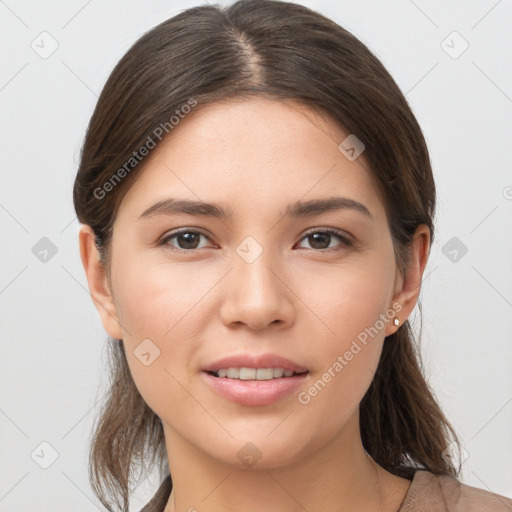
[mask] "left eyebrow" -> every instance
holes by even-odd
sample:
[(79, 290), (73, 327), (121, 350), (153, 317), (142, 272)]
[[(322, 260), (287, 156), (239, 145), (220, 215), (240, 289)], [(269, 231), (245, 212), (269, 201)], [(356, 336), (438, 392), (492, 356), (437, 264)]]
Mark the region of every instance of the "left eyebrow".
[(373, 220), (373, 216), (365, 205), (353, 199), (342, 197), (331, 197), (329, 198), (312, 200), (304, 202), (298, 201), (287, 206), (285, 213), (286, 216), (300, 217), (307, 216), (311, 216), (332, 211), (348, 209), (361, 213)]
[[(148, 208), (139, 216), (139, 220), (157, 215), (167, 215), (186, 214), (198, 216), (207, 216), (222, 219), (228, 219), (232, 217), (234, 213), (232, 209), (225, 209), (221, 205), (199, 201), (191, 200), (182, 200), (169, 198), (158, 202)], [(288, 205), (283, 216), (300, 217), (313, 216), (332, 211), (343, 210), (352, 210), (361, 213), (373, 220), (373, 216), (365, 205), (353, 199), (342, 197), (330, 197), (328, 198), (311, 200), (304, 202), (297, 201)]]

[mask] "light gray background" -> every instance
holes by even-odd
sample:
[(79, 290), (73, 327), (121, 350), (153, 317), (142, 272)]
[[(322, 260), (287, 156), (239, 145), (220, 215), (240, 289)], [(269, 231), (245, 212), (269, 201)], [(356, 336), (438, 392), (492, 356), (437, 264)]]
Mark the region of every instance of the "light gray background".
[[(1, 347), (0, 358), (0, 511), (52, 510), (56, 512), (101, 510), (87, 480), (87, 449), (93, 421), (105, 389), (104, 352), (106, 337), (91, 299), (78, 251), (78, 224), (72, 207), (72, 187), (83, 137), (99, 93), (114, 65), (140, 35), (165, 19), (200, 2), (188, 1), (60, 1), (48, 2), (0, 0), (0, 124), (1, 158), (0, 225), (2, 234), (0, 276)], [(458, 431), (468, 453), (462, 480), (466, 483), (512, 497), (512, 122), (512, 1), (321, 1), (300, 2), (332, 18), (366, 43), (384, 63), (405, 94), (424, 131), (429, 146), (438, 190), (437, 232), (421, 294), (424, 316), (422, 346), (428, 379), (449, 419)], [(158, 482), (152, 477), (135, 490), (135, 511), (155, 492)], [(57, 253), (42, 263), (32, 249), (45, 236), (57, 247)], [(441, 250), (455, 236), (467, 249), (467, 254), (445, 255)], [(39, 52), (51, 50), (51, 37), (59, 44), (55, 52), (43, 59), (30, 45), (39, 45)], [(50, 463), (53, 449), (59, 456), (46, 470), (39, 465)], [(470, 46), (459, 56), (465, 42), (451, 32), (456, 31)]]

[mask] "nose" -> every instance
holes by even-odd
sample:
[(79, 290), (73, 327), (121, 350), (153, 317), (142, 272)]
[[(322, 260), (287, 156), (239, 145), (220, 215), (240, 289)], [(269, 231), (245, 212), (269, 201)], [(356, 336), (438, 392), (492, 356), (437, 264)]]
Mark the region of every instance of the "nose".
[(247, 262), (235, 252), (233, 267), (224, 284), (224, 298), (220, 310), (221, 318), (225, 325), (244, 324), (255, 330), (261, 330), (272, 324), (276, 324), (282, 327), (293, 325), (295, 312), (293, 301), (293, 294), (288, 284), (286, 272), (282, 266), (271, 260), (270, 255), (265, 250), (255, 261)]

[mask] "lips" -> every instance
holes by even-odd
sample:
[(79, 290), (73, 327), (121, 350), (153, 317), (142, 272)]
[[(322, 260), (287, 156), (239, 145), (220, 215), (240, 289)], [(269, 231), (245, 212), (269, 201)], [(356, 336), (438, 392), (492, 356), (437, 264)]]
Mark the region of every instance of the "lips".
[[(268, 406), (288, 397), (310, 378), (308, 369), (280, 355), (267, 353), (262, 355), (254, 355), (242, 354), (225, 357), (205, 366), (202, 370), (201, 375), (207, 385), (219, 395), (233, 402), (246, 406)], [(266, 380), (243, 380), (236, 378), (230, 378), (226, 376), (218, 376), (218, 371), (228, 369), (228, 374), (241, 368), (245, 374), (250, 369), (274, 369), (278, 375), (284, 371), (295, 374), (288, 376), (283, 376)]]
[(201, 372), (201, 376), (206, 385), (210, 387), (213, 391), (223, 398), (241, 405), (253, 407), (258, 406), (268, 406), (289, 397), (308, 381), (309, 377), (309, 373), (307, 372), (297, 375), (269, 380), (242, 380), (227, 378), (216, 377), (208, 372)]
[(306, 367), (301, 366), (297, 363), (277, 354), (267, 353), (268, 354), (256, 355), (242, 354), (230, 356), (217, 360), (201, 368), (205, 372), (211, 372), (216, 373), (219, 369), (234, 368), (281, 368), (297, 373), (303, 373), (308, 371)]

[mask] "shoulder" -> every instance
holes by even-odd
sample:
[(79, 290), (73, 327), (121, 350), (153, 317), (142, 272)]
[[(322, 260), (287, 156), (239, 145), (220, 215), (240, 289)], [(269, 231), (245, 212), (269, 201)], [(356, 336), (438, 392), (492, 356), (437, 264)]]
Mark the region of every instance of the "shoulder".
[(489, 491), (464, 484), (454, 477), (447, 475), (436, 475), (428, 471), (418, 470), (415, 474), (408, 492), (401, 507), (399, 512), (412, 512), (416, 511), (431, 512), (512, 512), (512, 499)]
[(512, 512), (512, 500), (506, 497), (489, 491), (464, 484), (454, 477), (446, 475), (438, 476), (437, 477), (441, 491), (447, 502), (451, 504), (455, 511), (462, 510), (470, 512), (476, 511), (503, 512)]

